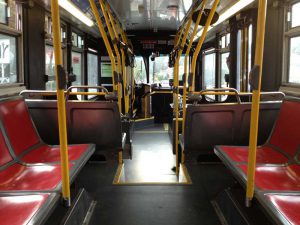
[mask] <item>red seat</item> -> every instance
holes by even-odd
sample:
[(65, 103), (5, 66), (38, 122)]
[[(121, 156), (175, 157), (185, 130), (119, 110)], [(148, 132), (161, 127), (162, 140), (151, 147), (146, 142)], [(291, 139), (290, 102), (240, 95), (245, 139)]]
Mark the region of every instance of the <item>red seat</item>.
[[(30, 163), (44, 163), (59, 162), (60, 160), (60, 148), (55, 146), (41, 145), (34, 149), (28, 154), (26, 154), (21, 158), (23, 162)], [(75, 161), (79, 159), (85, 152), (89, 147), (89, 145), (87, 144), (81, 144), (77, 145), (69, 145), (68, 148), (68, 152), (69, 160), (71, 161)]]
[[(300, 166), (295, 164), (287, 166), (258, 166), (256, 167), (255, 176), (255, 186), (263, 191), (300, 191)], [(239, 168), (244, 172), (242, 173), (247, 174), (247, 165), (239, 165)]]
[[(281, 153), (268, 146), (261, 146), (257, 148), (257, 158), (256, 156), (257, 163), (262, 164), (282, 164), (286, 163), (289, 159)], [(225, 153), (232, 161), (237, 162), (247, 162), (248, 160), (248, 152), (249, 148), (248, 147), (234, 146), (221, 146), (221, 151)], [(217, 147), (220, 148), (220, 146)]]
[[(18, 192), (23, 191), (53, 191), (58, 189), (61, 182), (61, 169), (60, 165), (44, 165), (30, 166), (26, 166), (16, 163), (0, 171), (0, 192), (7, 191), (14, 191)], [(70, 169), (74, 166), (70, 165)]]
[[(26, 163), (45, 163), (60, 162), (60, 155), (58, 147), (49, 146), (43, 143), (38, 134), (29, 114), (29, 112), (24, 100), (22, 97), (7, 99), (1, 102), (0, 103), (0, 117), (5, 129), (9, 142), (13, 151), (16, 156), (21, 156), (21, 160)], [(76, 161), (84, 157), (85, 153), (89, 152), (90, 153), (94, 150), (90, 145), (86, 144), (84, 145), (77, 145), (69, 146), (68, 150), (69, 154), (69, 160)]]
[(52, 207), (53, 207), (51, 203), (56, 202), (58, 199), (56, 194), (44, 193), (46, 194), (32, 194), (24, 195), (4, 196), (0, 196), (0, 220), (2, 225), (16, 225), (35, 224), (40, 223), (42, 218), (44, 218), (44, 215), (39, 215), (47, 213), (44, 210), (50, 211)]
[[(300, 224), (300, 212), (299, 214), (300, 206), (300, 195), (286, 194), (265, 194), (266, 204), (269, 209), (270, 207), (270, 211), (273, 211), (276, 217), (277, 216), (281, 221), (286, 219), (289, 224), (298, 225)], [(286, 224), (286, 220), (281, 223)], [(278, 212), (280, 213), (280, 217), (278, 216)]]
[[(297, 153), (300, 142), (300, 102), (296, 100), (285, 100), (282, 105), (280, 112), (274, 127), (269, 139), (265, 145), (257, 148), (257, 163), (270, 164), (283, 164), (288, 162), (290, 158), (294, 157)], [(244, 163), (248, 161), (248, 147), (228, 146), (217, 146), (215, 149), (215, 153), (224, 159), (228, 159), (234, 162)]]
[[(0, 188), (0, 192), (7, 191), (40, 191), (55, 190), (61, 182), (61, 176), (60, 165), (43, 165), (27, 166), (17, 163), (13, 159), (5, 142), (5, 140), (1, 132), (0, 133)], [(70, 170), (75, 166), (70, 163)], [(73, 176), (73, 169), (70, 174)]]

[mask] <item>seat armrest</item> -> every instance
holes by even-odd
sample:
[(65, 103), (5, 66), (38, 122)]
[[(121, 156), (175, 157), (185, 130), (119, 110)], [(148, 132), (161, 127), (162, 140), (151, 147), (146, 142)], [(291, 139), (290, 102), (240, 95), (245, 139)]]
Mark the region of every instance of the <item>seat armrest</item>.
[(126, 142), (126, 133), (122, 133), (122, 150), (124, 150)]

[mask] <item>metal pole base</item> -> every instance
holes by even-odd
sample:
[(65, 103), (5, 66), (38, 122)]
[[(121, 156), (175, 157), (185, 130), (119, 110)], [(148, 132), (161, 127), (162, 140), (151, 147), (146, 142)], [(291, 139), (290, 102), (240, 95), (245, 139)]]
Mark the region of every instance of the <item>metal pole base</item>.
[(252, 199), (251, 199), (247, 197), (246, 196), (245, 205), (247, 208), (251, 207), (252, 203)]
[(71, 207), (71, 198), (63, 198), (62, 201), (63, 206), (67, 208)]

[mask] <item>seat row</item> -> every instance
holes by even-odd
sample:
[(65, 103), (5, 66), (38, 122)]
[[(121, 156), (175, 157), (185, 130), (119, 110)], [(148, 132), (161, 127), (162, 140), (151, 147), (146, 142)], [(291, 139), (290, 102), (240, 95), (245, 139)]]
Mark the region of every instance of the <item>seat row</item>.
[[(7, 99), (0, 100), (0, 206), (0, 216), (1, 224), (39, 224), (43, 222), (46, 217), (58, 202), (62, 182), (61, 175), (60, 152), (59, 146), (50, 146), (44, 143), (39, 136), (31, 119), (26, 103), (22, 97), (16, 97)], [(81, 144), (68, 146), (70, 178), (71, 182), (75, 179), (76, 175), (94, 152), (95, 148), (94, 144)]]
[[(300, 124), (300, 100), (295, 98), (289, 98), (284, 101), (281, 107), (280, 112), (270, 136), (264, 145), (257, 147), (257, 163), (255, 171), (255, 196), (261, 203), (269, 213), (277, 224), (300, 224), (300, 215), (298, 212), (300, 209)], [(246, 185), (247, 179), (247, 175), (248, 147), (234, 146), (216, 146), (214, 150), (216, 154), (241, 182)]]

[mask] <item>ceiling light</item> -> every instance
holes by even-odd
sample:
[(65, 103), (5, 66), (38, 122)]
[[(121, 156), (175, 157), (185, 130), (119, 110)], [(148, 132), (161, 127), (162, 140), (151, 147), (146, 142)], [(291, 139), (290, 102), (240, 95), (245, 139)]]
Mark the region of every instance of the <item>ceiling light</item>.
[(234, 15), (242, 9), (249, 5), (250, 4), (256, 0), (241, 0), (237, 2), (237, 3), (232, 6), (227, 10), (220, 15), (219, 20), (213, 25), (215, 26), (223, 22), (229, 18)]
[[(208, 31), (209, 31), (214, 27), (223, 22), (247, 6), (255, 1), (256, 0), (241, 0), (239, 1), (233, 5), (220, 15), (219, 19), (214, 25), (209, 27)], [(202, 35), (203, 29), (203, 28), (196, 34), (197, 38), (198, 38)], [(195, 40), (197, 40), (196, 38)]]
[(88, 17), (77, 7), (70, 1), (68, 0), (59, 0), (59, 5), (75, 17), (85, 24), (90, 27), (94, 25), (93, 21)]
[(178, 8), (178, 5), (168, 5), (167, 8), (168, 10), (172, 10), (173, 11), (178, 10), (179, 6)]

